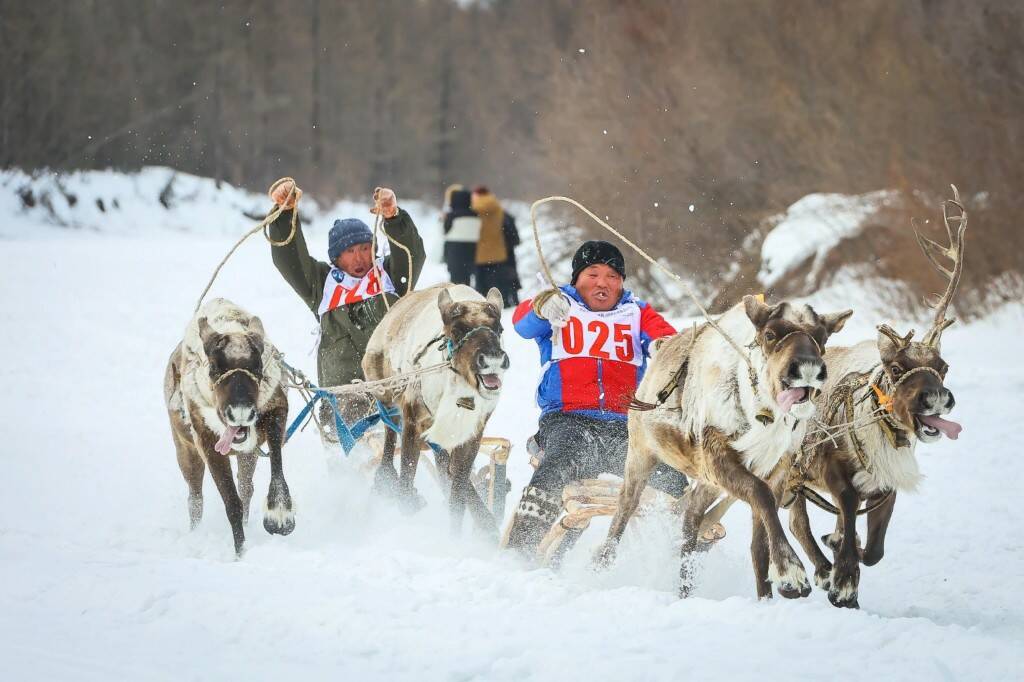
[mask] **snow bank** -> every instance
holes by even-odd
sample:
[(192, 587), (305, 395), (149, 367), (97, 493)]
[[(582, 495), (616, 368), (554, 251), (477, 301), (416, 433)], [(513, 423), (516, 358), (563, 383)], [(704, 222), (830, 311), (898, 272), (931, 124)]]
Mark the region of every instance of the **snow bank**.
[(821, 266), (829, 251), (845, 239), (856, 235), (862, 228), (864, 220), (896, 198), (897, 192), (885, 190), (861, 195), (826, 194), (813, 194), (805, 196), (791, 206), (785, 213), (769, 220), (774, 225), (762, 244), (761, 251), (762, 263), (758, 278), (767, 287), (773, 286), (794, 269), (812, 259), (808, 281), (816, 281)]

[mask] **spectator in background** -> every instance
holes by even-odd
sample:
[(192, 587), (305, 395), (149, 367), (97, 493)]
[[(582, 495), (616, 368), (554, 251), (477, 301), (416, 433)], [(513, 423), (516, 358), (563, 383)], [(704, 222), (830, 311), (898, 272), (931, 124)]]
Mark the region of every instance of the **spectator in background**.
[(448, 269), (452, 283), (469, 285), (476, 266), (476, 256), (481, 229), (481, 219), (471, 207), (471, 193), (460, 185), (452, 185), (447, 193), (448, 201), (443, 223), (445, 236), (444, 251), (444, 260)]
[(495, 195), (482, 185), (473, 189), (472, 200), (472, 208), (479, 215), (481, 222), (480, 233), (476, 251), (476, 290), (486, 292), (493, 286), (501, 291), (505, 307), (515, 307), (518, 303), (518, 291), (521, 287), (518, 275), (514, 249), (520, 242), (517, 228), (514, 219), (503, 210)]

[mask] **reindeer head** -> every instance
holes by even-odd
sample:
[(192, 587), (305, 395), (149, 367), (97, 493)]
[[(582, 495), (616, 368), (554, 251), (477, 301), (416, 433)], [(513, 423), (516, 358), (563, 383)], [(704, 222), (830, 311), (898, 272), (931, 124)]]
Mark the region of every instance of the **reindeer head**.
[(940, 431), (955, 439), (959, 432), (959, 426), (940, 418), (955, 406), (954, 395), (943, 385), (948, 366), (942, 358), (938, 348), (925, 342), (915, 342), (911, 340), (914, 334), (913, 330), (901, 337), (891, 328), (886, 325), (879, 325), (878, 346), (883, 370), (887, 383), (889, 408), (893, 419), (906, 430), (912, 432), (923, 442), (932, 442), (940, 438)]
[(209, 365), (209, 374), (213, 387), (214, 405), (220, 419), (227, 427), (214, 449), (225, 455), (234, 445), (238, 449), (247, 451), (254, 442), (253, 427), (257, 419), (257, 402), (259, 387), (263, 372), (264, 329), (258, 317), (251, 318), (246, 332), (220, 333), (212, 329), (205, 317), (198, 320), (199, 333)]
[(501, 345), (501, 327), (500, 318), (503, 300), (499, 290), (493, 287), (487, 292), (486, 301), (462, 301), (454, 302), (448, 290), (443, 290), (437, 299), (446, 337), (452, 342), (452, 368), (470, 384), (477, 387), (484, 397), (498, 397), (502, 384), (502, 377), (509, 364), (509, 359)]
[(799, 420), (810, 418), (816, 412), (812, 400), (820, 390), (827, 376), (827, 371), (822, 353), (829, 336), (840, 330), (854, 311), (850, 310), (820, 316), (809, 305), (793, 305), (784, 301), (771, 307), (752, 295), (743, 298), (746, 313), (756, 330), (755, 342), (766, 356), (770, 390), (782, 412), (791, 413)]
[[(956, 187), (951, 185), (954, 197), (942, 203), (943, 219), (950, 245), (946, 248), (923, 236), (915, 229), (917, 241), (931, 264), (947, 279), (947, 287), (943, 295), (934, 297), (927, 302), (936, 312), (932, 325), (920, 343), (912, 341), (914, 330), (902, 337), (887, 325), (879, 326), (878, 346), (884, 375), (888, 380), (889, 392), (888, 399), (892, 416), (905, 430), (912, 431), (922, 442), (934, 442), (943, 434), (956, 440), (962, 427), (941, 417), (955, 406), (954, 395), (943, 385), (948, 366), (941, 356), (941, 333), (956, 321), (945, 316), (962, 275), (964, 236), (967, 225), (967, 216)], [(940, 262), (941, 257), (951, 262), (952, 269)]]

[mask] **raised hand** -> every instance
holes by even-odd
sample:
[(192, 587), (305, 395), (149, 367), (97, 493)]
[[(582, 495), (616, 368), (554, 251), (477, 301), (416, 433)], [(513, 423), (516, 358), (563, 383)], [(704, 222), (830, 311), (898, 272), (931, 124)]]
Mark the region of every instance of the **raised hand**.
[(558, 288), (552, 288), (544, 291), (537, 295), (533, 303), (533, 308), (538, 316), (549, 321), (553, 328), (560, 329), (568, 323), (570, 308), (569, 299)]
[(375, 215), (379, 213), (385, 218), (394, 218), (398, 213), (397, 197), (392, 189), (381, 187), (376, 187), (373, 193), (374, 206), (370, 209), (371, 213)]
[(268, 191), (270, 198), (279, 206), (285, 209), (291, 209), (295, 207), (302, 194), (302, 190), (298, 188), (292, 179), (288, 178), (282, 178), (275, 182)]

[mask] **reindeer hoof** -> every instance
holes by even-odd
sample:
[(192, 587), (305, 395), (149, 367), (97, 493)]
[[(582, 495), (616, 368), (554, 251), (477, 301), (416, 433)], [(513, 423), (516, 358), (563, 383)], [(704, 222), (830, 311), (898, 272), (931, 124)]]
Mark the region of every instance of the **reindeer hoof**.
[(811, 585), (802, 566), (797, 562), (790, 562), (779, 571), (774, 565), (770, 568), (769, 577), (771, 582), (782, 597), (789, 599), (808, 597), (811, 591)]
[(830, 590), (831, 584), (831, 575), (832, 567), (828, 566), (815, 571), (814, 578), (815, 585), (820, 589), (827, 591)]
[(413, 489), (400, 494), (398, 499), (399, 503), (399, 507), (404, 514), (411, 515), (417, 513), (426, 506), (426, 500), (414, 489)]
[(606, 541), (595, 552), (591, 564), (593, 570), (598, 571), (607, 569), (615, 562), (617, 550), (617, 544), (611, 541)]
[(859, 571), (847, 572), (840, 573), (834, 570), (830, 579), (831, 585), (828, 594), (829, 601), (834, 606), (841, 608), (859, 608), (858, 601), (858, 593)]
[(280, 501), (273, 506), (269, 505), (269, 500), (264, 509), (263, 525), (266, 531), (271, 534), (288, 535), (295, 529), (295, 515), (289, 499), (286, 503)]
[(382, 465), (377, 470), (374, 477), (374, 481), (372, 489), (374, 493), (390, 498), (396, 497), (398, 493), (398, 477), (397, 473), (393, 467)]

